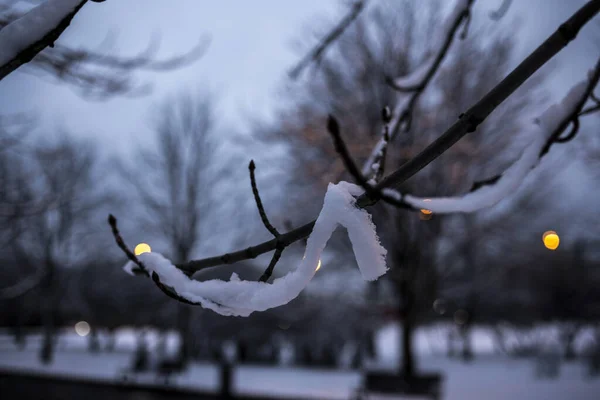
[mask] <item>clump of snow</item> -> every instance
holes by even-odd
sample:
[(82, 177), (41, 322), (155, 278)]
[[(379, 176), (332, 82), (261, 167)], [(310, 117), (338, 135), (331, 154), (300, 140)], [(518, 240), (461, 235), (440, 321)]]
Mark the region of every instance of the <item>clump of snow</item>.
[[(339, 224), (347, 229), (360, 272), (365, 280), (375, 280), (387, 271), (385, 260), (386, 251), (380, 244), (371, 216), (364, 210), (356, 207), (356, 197), (364, 193), (361, 187), (345, 182), (337, 184), (329, 184), (322, 209), (316, 221), (312, 232), (308, 239), (304, 257), (297, 268), (281, 278), (276, 279), (271, 283), (241, 280), (234, 273), (229, 281), (211, 280), (201, 282), (190, 279), (159, 253), (144, 253), (137, 256), (149, 272), (155, 272), (163, 284), (171, 287), (182, 297), (223, 315), (247, 316), (256, 311), (262, 311), (286, 304), (298, 296), (315, 274), (322, 252), (335, 229)], [(132, 262), (128, 262), (123, 269), (130, 273), (136, 267)]]
[(4, 65), (16, 58), (19, 53), (40, 40), (58, 26), (61, 21), (83, 2), (83, 0), (48, 0), (37, 6), (18, 19), (12, 22), (0, 30), (0, 66)]
[[(574, 85), (561, 102), (550, 107), (532, 124), (534, 137), (532, 141), (525, 147), (517, 161), (512, 164), (502, 175), (498, 182), (492, 185), (486, 186), (460, 197), (444, 197), (429, 199), (425, 199), (407, 195), (403, 197), (406, 202), (416, 208), (425, 208), (437, 213), (463, 212), (467, 213), (493, 206), (504, 198), (518, 189), (530, 171), (538, 165), (540, 153), (550, 137), (560, 124), (576, 111), (578, 105), (585, 95), (589, 83), (587, 80)], [(396, 198), (402, 197), (397, 193)], [(388, 194), (393, 191), (389, 190)]]

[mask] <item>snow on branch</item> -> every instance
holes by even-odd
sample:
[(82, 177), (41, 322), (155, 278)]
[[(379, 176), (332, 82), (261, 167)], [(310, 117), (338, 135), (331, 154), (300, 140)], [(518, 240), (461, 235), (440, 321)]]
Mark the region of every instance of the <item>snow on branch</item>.
[(283, 277), (275, 279), (272, 283), (249, 281), (243, 281), (234, 273), (229, 281), (216, 280), (200, 281), (193, 280), (159, 253), (143, 253), (127, 263), (124, 268), (127, 272), (131, 273), (140, 268), (152, 275), (154, 280), (175, 295), (192, 304), (196, 304), (226, 316), (247, 316), (256, 311), (262, 311), (286, 304), (298, 296), (315, 274), (322, 252), (335, 229), (339, 224), (347, 229), (359, 269), (364, 279), (375, 280), (387, 271), (385, 260), (386, 251), (380, 244), (371, 216), (364, 210), (356, 207), (356, 197), (364, 193), (360, 187), (346, 182), (335, 184), (329, 184), (323, 207), (308, 239), (304, 257), (297, 268)]
[(307, 67), (312, 62), (318, 63), (321, 59), (326, 49), (340, 36), (361, 13), (365, 6), (366, 0), (357, 0), (351, 7), (349, 11), (329, 33), (322, 39), (320, 43), (316, 46), (297, 63), (287, 74), (293, 79), (297, 79), (303, 69)]
[(490, 19), (497, 21), (501, 19), (508, 11), (511, 5), (512, 1), (513, 0), (503, 0), (500, 6), (497, 10), (491, 11), (489, 14)]
[(532, 123), (533, 138), (524, 149), (519, 157), (501, 176), (491, 179), (489, 185), (482, 185), (477, 189), (463, 196), (432, 198), (425, 199), (409, 195), (401, 196), (402, 200), (414, 207), (427, 209), (437, 213), (472, 212), (493, 206), (518, 189), (532, 169), (538, 165), (541, 158), (545, 153), (544, 149), (549, 148), (550, 144), (556, 142), (568, 122), (576, 118), (586, 100), (597, 83), (600, 75), (600, 60), (597, 69), (590, 71), (589, 78), (579, 83), (572, 88), (559, 104), (555, 104), (550, 107), (537, 119)]
[[(600, 12), (600, 0), (590, 0), (580, 8), (488, 93), (470, 108), (436, 140), (413, 158), (379, 182), (373, 189), (392, 194), (401, 198), (392, 188), (396, 188), (453, 146), (456, 142), (469, 133), (476, 130), (478, 123), (482, 122), (519, 87), (534, 73), (556, 55), (575, 38), (580, 30)], [(310, 236), (317, 221), (311, 221), (302, 226), (282, 234), (278, 238), (269, 240), (259, 244), (227, 253), (202, 259), (192, 260), (176, 265), (176, 268), (189, 276), (205, 268), (237, 262), (258, 257), (260, 255), (275, 250), (280, 243), (288, 245)], [(356, 199), (354, 205), (360, 208), (375, 204), (378, 200), (364, 194)], [(114, 217), (110, 216), (109, 221), (119, 245), (129, 258), (137, 260), (125, 247), (121, 247)], [(376, 149), (372, 154), (376, 155), (380, 149)], [(430, 209), (429, 202), (426, 208)], [(170, 296), (174, 294), (167, 291)], [(391, 130), (391, 136), (395, 131)]]
[(55, 41), (69, 25), (75, 15), (88, 0), (47, 0), (0, 30), (0, 80), (22, 65), (28, 62), (47, 46), (52, 46)]
[[(461, 25), (467, 23), (470, 16), (473, 0), (457, 0), (442, 30), (444, 39), (438, 50), (432, 55), (411, 74), (404, 77), (393, 79), (387, 76), (386, 81), (393, 87), (402, 92), (411, 92), (410, 95), (402, 93), (396, 104), (392, 113), (392, 119), (389, 123), (389, 134), (388, 141), (392, 141), (400, 130), (406, 132), (410, 130), (413, 111), (420, 97), (439, 69), (448, 52), (457, 32)], [(378, 155), (386, 145), (383, 138), (377, 142), (362, 169), (363, 175), (368, 175)]]
[(470, 14), (470, 10), (473, 0), (456, 0), (454, 7), (451, 12), (441, 30), (440, 37), (446, 39), (442, 41), (438, 41), (439, 47), (428, 56), (420, 65), (407, 75), (390, 80), (389, 82), (396, 90), (403, 91), (415, 91), (422, 88), (435, 72), (448, 49), (455, 32), (463, 21), (467, 19)]

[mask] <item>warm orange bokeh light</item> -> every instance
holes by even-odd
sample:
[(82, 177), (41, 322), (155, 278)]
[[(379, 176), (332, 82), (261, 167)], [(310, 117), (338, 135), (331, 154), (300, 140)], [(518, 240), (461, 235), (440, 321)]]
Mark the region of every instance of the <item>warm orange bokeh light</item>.
[[(432, 213), (432, 211), (427, 209), (422, 209), (420, 210), (422, 214), (427, 215), (431, 215)], [(426, 202), (430, 202), (431, 200), (429, 199), (425, 199), (422, 201)]]
[(151, 252), (151, 247), (146, 243), (140, 243), (135, 247), (134, 252), (136, 256), (141, 255), (139, 254), (147, 253)]
[(551, 250), (555, 250), (559, 247), (560, 241), (560, 239), (558, 235), (555, 231), (546, 231), (543, 235), (542, 239), (545, 246), (547, 248)]

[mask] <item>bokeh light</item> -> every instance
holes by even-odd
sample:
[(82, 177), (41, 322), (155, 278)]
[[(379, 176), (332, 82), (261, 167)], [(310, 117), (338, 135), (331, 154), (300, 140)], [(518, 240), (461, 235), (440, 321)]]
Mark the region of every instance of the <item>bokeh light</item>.
[(76, 333), (80, 336), (83, 337), (87, 336), (89, 334), (91, 329), (89, 324), (85, 321), (80, 321), (76, 323), (74, 328)]
[[(432, 213), (432, 211), (427, 209), (421, 209), (420, 212), (425, 215), (431, 215)], [(432, 200), (430, 199), (425, 199), (422, 201), (426, 202), (430, 202)]]
[(559, 247), (560, 241), (560, 239), (558, 235), (555, 231), (546, 231), (543, 235), (542, 239), (545, 246), (547, 248), (551, 250), (555, 250)]
[(151, 247), (146, 243), (140, 243), (135, 247), (134, 252), (136, 256), (137, 256), (144, 253), (148, 253), (151, 252)]
[(318, 264), (316, 268), (315, 272), (319, 270), (321, 267), (321, 261), (319, 258)]

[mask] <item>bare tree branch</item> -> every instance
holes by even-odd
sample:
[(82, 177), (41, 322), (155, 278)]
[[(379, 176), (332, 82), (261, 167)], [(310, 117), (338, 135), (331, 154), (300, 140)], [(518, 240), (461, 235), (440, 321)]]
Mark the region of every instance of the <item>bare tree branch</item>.
[(377, 154), (372, 166), (375, 170), (373, 177), (375, 182), (379, 182), (383, 177), (385, 170), (386, 157), (387, 153), (387, 148), (390, 141), (389, 128), (389, 124), (391, 120), (392, 116), (390, 108), (387, 106), (385, 106), (382, 111), (383, 128), (382, 137), (382, 147), (378, 154)]
[(280, 236), (279, 232), (277, 230), (270, 222), (267, 216), (263, 206), (257, 186), (254, 172), (256, 167), (254, 162), (252, 159), (249, 164), (249, 169), (251, 184), (252, 189), (254, 198), (260, 215), (261, 220), (268, 231), (276, 238)]
[(297, 65), (290, 70), (288, 74), (292, 79), (296, 79), (302, 71), (305, 68), (312, 62), (318, 62), (322, 57), (325, 51), (348, 27), (359, 15), (365, 6), (366, 0), (357, 0), (352, 6), (347, 15), (323, 38), (321, 42), (300, 60)]
[[(251, 185), (255, 202), (259, 212), (261, 220), (268, 231), (277, 239), (281, 236), (275, 227), (270, 223), (263, 206), (257, 186), (254, 172), (255, 170), (255, 164), (253, 160), (250, 160), (249, 167)], [(267, 282), (270, 277), (271, 277), (276, 264), (280, 258), (286, 245), (279, 244), (276, 248), (272, 258), (268, 266), (259, 279), (262, 282)]]
[(497, 10), (492, 11), (489, 13), (489, 17), (493, 20), (497, 21), (501, 19), (508, 11), (511, 5), (512, 1), (513, 0), (503, 0), (500, 6)]
[[(443, 43), (435, 57), (423, 77), (417, 85), (405, 88), (396, 84), (394, 80), (390, 77), (385, 77), (387, 83), (399, 91), (405, 91), (412, 92), (410, 98), (398, 101), (395, 107), (390, 124), (390, 134), (389, 141), (393, 140), (400, 130), (406, 132), (410, 130), (412, 119), (413, 111), (420, 97), (432, 80), (438, 71), (452, 44), (457, 31), (463, 23), (468, 24), (466, 20), (470, 15), (470, 10), (474, 0), (469, 0), (466, 5), (465, 8), (456, 12), (454, 19), (450, 24)], [(378, 153), (383, 145), (383, 141), (381, 139), (374, 148), (371, 154), (365, 163), (362, 170), (364, 175), (370, 169)]]
[(372, 198), (380, 199), (399, 208), (412, 208), (400, 199), (390, 196), (380, 190), (373, 187), (361, 173), (352, 158), (341, 136), (338, 121), (331, 115), (329, 114), (327, 128), (333, 139), (335, 148), (342, 159), (347, 170), (353, 177), (357, 183), (365, 189), (366, 194)]
[[(593, 91), (600, 79), (600, 58), (597, 62), (584, 95), (578, 103), (572, 114), (571, 114), (561, 122), (549, 138), (545, 146), (538, 157), (541, 158), (546, 155), (554, 143), (565, 143), (570, 141), (575, 137), (579, 130), (580, 125), (579, 121), (579, 117), (587, 114), (583, 108), (588, 99), (593, 99)], [(477, 190), (482, 187), (492, 185), (498, 182), (503, 174), (499, 174), (483, 181), (474, 182), (470, 192)], [(572, 127), (568, 134), (564, 136), (561, 136), (570, 123), (572, 123)]]
[[(484, 121), (491, 113), (495, 109), (532, 75), (570, 43), (577, 35), (581, 28), (589, 22), (600, 10), (600, 0), (591, 0), (578, 10), (507, 76), (477, 103), (459, 117), (458, 121), (436, 140), (425, 149), (397, 170), (388, 176), (374, 188), (379, 190), (389, 187), (397, 187), (421, 170), (451, 147), (466, 134), (476, 131), (478, 125)], [(271, 251), (282, 245), (288, 245), (310, 235), (315, 221), (312, 221), (275, 239), (238, 251), (204, 259), (191, 261), (176, 265), (180, 269), (189, 274), (204, 268), (224, 264), (229, 264), (248, 259), (254, 258), (261, 254)], [(364, 195), (357, 199), (357, 206), (364, 207), (375, 204), (380, 198), (374, 198)]]

